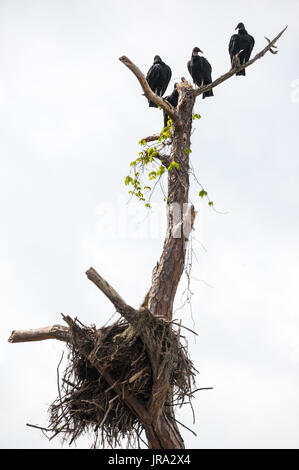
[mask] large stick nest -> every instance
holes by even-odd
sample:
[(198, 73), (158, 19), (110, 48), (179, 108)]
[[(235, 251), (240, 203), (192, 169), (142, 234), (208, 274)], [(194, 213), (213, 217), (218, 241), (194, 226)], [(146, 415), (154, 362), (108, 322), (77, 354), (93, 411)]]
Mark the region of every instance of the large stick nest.
[[(109, 372), (117, 384), (121, 384), (122, 391), (126, 390), (132, 392), (141, 401), (146, 404), (151, 398), (153, 379), (151, 365), (144, 346), (137, 332), (138, 328), (133, 327), (122, 319), (110, 326), (97, 331), (93, 327), (81, 329), (85, 336), (84, 355), (73, 346), (69, 345), (68, 363), (59, 385), (59, 395), (50, 408), (50, 427), (53, 434), (51, 438), (60, 435), (71, 444), (80, 436), (87, 432), (93, 434), (93, 447), (103, 446), (116, 447), (122, 447), (125, 439), (127, 447), (140, 447), (140, 436), (143, 430), (143, 425), (126, 405), (123, 399), (122, 393), (116, 394), (113, 385), (109, 385), (98, 369), (93, 366), (87, 357), (91, 351), (96, 351), (96, 357), (102, 367)], [(167, 356), (167, 372), (171, 393), (171, 403), (166, 404), (166, 413), (175, 405), (181, 405), (192, 398), (192, 388), (194, 384), (195, 369), (187, 354), (187, 346), (183, 347), (179, 340), (180, 334), (174, 331), (169, 324), (166, 328), (158, 322), (153, 322), (153, 334), (160, 340), (156, 343), (161, 345), (161, 361)]]

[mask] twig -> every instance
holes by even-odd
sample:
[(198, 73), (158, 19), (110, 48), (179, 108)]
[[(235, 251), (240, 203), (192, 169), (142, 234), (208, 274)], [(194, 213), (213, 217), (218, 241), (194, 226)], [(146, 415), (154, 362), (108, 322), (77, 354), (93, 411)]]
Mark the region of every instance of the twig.
[(206, 390), (213, 390), (213, 387), (202, 387), (204, 388), (199, 388), (193, 391), (189, 394), (187, 395), (190, 396), (191, 396), (195, 393), (199, 391)]
[[(59, 369), (60, 366), (64, 356), (64, 352), (63, 352), (60, 360), (57, 367), (57, 384), (59, 396), (60, 404), (61, 409), (63, 410), (63, 403), (62, 400), (60, 386)], [(64, 411), (63, 411), (63, 415), (64, 415)]]
[(197, 437), (197, 434), (192, 430), (182, 423), (172, 416), (169, 416), (170, 418), (182, 426), (186, 429), (188, 430)]
[(138, 438), (139, 439), (145, 444), (148, 449), (149, 447), (149, 446), (144, 440), (141, 436), (141, 434), (143, 431), (143, 430), (142, 428), (139, 434), (137, 434)]
[(189, 328), (179, 323), (173, 322), (172, 322), (173, 324), (180, 327), (185, 329), (189, 331), (195, 335), (198, 336), (198, 334), (196, 332)]
[(77, 386), (76, 385), (69, 381), (64, 378), (62, 378), (62, 381), (68, 385), (78, 390), (81, 388)]
[(40, 426), (27, 423), (26, 422), (26, 426), (33, 428), (38, 429), (45, 432), (53, 432), (54, 430), (55, 429), (49, 428), (40, 427)]
[[(273, 48), (277, 49), (277, 46), (275, 45), (274, 44), (271, 49), (270, 47), (269, 51), (273, 54), (274, 54), (274, 55), (278, 53), (278, 51), (274, 51), (272, 48)], [(265, 39), (268, 41), (269, 45), (271, 43), (270, 39), (268, 39), (265, 35)]]
[(118, 398), (119, 398), (119, 395), (116, 395), (116, 396), (112, 398), (109, 402), (109, 404), (108, 409), (107, 409), (105, 414), (99, 426), (101, 428), (102, 428), (112, 407), (112, 403)]

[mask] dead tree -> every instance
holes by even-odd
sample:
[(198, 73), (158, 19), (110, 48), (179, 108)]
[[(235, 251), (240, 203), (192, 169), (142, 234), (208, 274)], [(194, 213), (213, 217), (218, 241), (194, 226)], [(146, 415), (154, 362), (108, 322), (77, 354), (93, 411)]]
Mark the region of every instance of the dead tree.
[[(161, 257), (153, 271), (151, 286), (140, 308), (134, 308), (126, 303), (113, 287), (91, 267), (86, 273), (88, 279), (109, 299), (120, 316), (122, 320), (107, 328), (85, 327), (79, 320), (63, 315), (66, 326), (57, 325), (33, 330), (13, 331), (9, 339), (11, 343), (56, 339), (67, 343), (70, 348), (70, 360), (69, 367), (63, 379), (63, 391), (59, 390), (59, 396), (51, 408), (51, 424), (46, 430), (52, 432), (52, 437), (63, 432), (67, 434), (71, 442), (89, 425), (112, 447), (122, 437), (139, 439), (143, 430), (151, 449), (181, 449), (185, 447), (174, 415), (174, 406), (192, 396), (194, 369), (180, 338), (180, 329), (175, 330), (172, 316), (174, 300), (179, 282), (184, 269), (187, 243), (196, 215), (194, 205), (188, 205), (189, 179), (190, 172), (189, 161), (190, 138), (192, 127), (192, 114), (196, 97), (217, 86), (234, 75), (238, 71), (251, 65), (268, 52), (274, 53), (275, 44), (284, 32), (286, 28), (271, 41), (267, 39), (268, 45), (245, 65), (240, 66), (237, 55), (230, 71), (211, 83), (196, 90), (183, 78), (178, 86), (179, 100), (176, 109), (151, 91), (143, 74), (138, 67), (125, 56), (118, 59), (137, 77), (146, 98), (162, 108), (172, 120), (169, 156), (163, 156), (162, 163), (167, 170), (173, 161), (180, 165), (168, 172), (168, 226)], [(158, 141), (159, 135), (146, 137), (145, 142)], [(174, 207), (180, 215), (174, 214)]]

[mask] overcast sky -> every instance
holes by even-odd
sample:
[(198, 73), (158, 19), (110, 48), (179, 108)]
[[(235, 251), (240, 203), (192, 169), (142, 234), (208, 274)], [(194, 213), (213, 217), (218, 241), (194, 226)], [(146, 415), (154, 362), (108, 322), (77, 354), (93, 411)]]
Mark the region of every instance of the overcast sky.
[[(182, 428), (186, 446), (196, 448), (299, 448), (299, 313), (298, 304), (299, 246), (298, 124), (299, 118), (299, 0), (255, 0), (203, 1), (85, 0), (0, 0), (0, 195), (1, 213), (0, 250), (1, 372), (0, 405), (1, 423), (0, 446), (12, 448), (62, 448), (60, 439), (49, 442), (39, 431), (26, 427), (26, 423), (47, 425), (47, 408), (57, 395), (55, 371), (65, 345), (54, 341), (12, 345), (6, 342), (12, 330), (32, 328), (61, 323), (60, 313), (76, 315), (86, 324), (104, 325), (115, 311), (110, 303), (86, 278), (84, 273), (91, 265), (116, 288), (129, 304), (138, 307), (150, 284), (152, 268), (160, 257), (164, 232), (159, 223), (163, 196), (157, 194), (153, 214), (128, 203), (127, 190), (123, 183), (131, 161), (137, 157), (139, 139), (161, 130), (163, 113), (148, 106), (135, 77), (117, 59), (125, 54), (146, 73), (157, 53), (173, 70), (170, 93), (174, 82), (184, 76), (189, 79), (186, 65), (194, 46), (200, 47), (212, 65), (214, 79), (229, 69), (228, 42), (238, 22), (243, 21), (256, 40), (255, 53), (266, 45), (265, 36), (272, 38), (285, 26), (290, 26), (279, 42), (279, 54), (266, 56), (247, 70), (247, 77), (234, 77), (214, 90), (214, 98), (197, 100), (194, 111), (202, 115), (192, 136), (192, 161), (197, 177), (214, 202), (217, 213), (198, 197), (198, 187), (192, 179), (191, 198), (198, 212), (193, 237), (194, 251), (192, 277), (192, 314), (187, 306), (175, 313), (187, 327), (197, 330), (199, 338), (189, 335), (190, 353), (200, 374), (197, 380), (199, 387), (215, 387), (212, 391), (199, 392), (195, 402), (196, 424), (189, 409), (179, 410), (178, 419), (194, 430), (197, 437)], [(175, 307), (180, 306), (187, 279), (183, 278)], [(91, 440), (84, 438), (77, 440), (77, 448), (88, 448)], [(107, 207), (112, 215), (107, 221)]]

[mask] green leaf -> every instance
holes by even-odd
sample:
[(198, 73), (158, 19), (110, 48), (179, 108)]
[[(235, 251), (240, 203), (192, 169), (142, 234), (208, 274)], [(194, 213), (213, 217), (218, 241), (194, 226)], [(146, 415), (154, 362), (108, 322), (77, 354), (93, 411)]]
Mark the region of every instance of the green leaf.
[(213, 201), (209, 201), (208, 205), (211, 207), (215, 206), (214, 205)]
[(171, 163), (168, 168), (168, 171), (170, 171), (174, 168), (176, 168), (178, 171), (180, 168), (180, 166), (178, 162), (171, 162)]
[(156, 176), (162, 176), (165, 172), (165, 168), (161, 165), (158, 170), (156, 174), (158, 175)]
[(186, 148), (185, 147), (184, 151), (188, 156), (191, 152), (192, 154), (192, 150), (190, 148)]
[(202, 116), (198, 114), (193, 114), (192, 117), (193, 120), (197, 119), (201, 119)]
[(150, 180), (156, 179), (157, 175), (157, 172), (155, 171), (151, 171), (153, 172), (150, 172), (148, 176), (149, 177), (149, 181)]
[(199, 195), (202, 199), (205, 195), (206, 197), (208, 193), (204, 190), (203, 189), (199, 192)]

